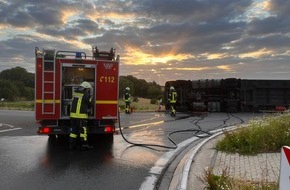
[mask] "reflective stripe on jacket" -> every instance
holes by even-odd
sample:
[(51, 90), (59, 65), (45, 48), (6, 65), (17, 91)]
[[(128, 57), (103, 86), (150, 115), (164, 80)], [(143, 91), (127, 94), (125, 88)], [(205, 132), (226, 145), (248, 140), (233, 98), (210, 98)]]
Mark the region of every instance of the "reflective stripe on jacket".
[(73, 98), (71, 108), (70, 117), (73, 118), (87, 119), (88, 117), (87, 109), (91, 106), (90, 105), (91, 99), (89, 94), (80, 92), (74, 92), (73, 94)]
[(122, 99), (126, 102), (130, 102), (131, 100), (131, 96), (127, 91), (124, 96), (124, 99)]
[(176, 91), (173, 91), (169, 93), (169, 99), (170, 103), (176, 103), (177, 99), (177, 95)]

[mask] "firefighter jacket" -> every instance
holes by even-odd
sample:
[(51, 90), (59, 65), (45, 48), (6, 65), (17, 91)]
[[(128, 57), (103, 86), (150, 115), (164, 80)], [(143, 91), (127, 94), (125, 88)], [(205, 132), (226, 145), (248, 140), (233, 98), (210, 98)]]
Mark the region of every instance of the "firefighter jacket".
[(130, 102), (131, 100), (131, 94), (130, 96), (129, 92), (125, 92), (123, 100), (126, 102)]
[(73, 94), (72, 104), (71, 107), (70, 116), (71, 118), (86, 119), (88, 118), (88, 109), (92, 108), (91, 107), (92, 101), (90, 94), (86, 92), (83, 88), (78, 88)]
[(170, 103), (176, 103), (177, 99), (177, 92), (173, 90), (169, 92), (168, 99)]

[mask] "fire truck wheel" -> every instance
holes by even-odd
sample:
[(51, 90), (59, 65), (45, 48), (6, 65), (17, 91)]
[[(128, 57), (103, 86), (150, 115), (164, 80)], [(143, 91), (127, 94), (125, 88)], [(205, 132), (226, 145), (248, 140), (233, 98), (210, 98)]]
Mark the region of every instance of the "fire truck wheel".
[(56, 136), (57, 135), (50, 134), (52, 135), (48, 135), (48, 142), (51, 143), (55, 143), (57, 139)]
[(112, 134), (99, 134), (97, 135), (96, 136), (96, 141), (99, 141), (107, 143), (112, 143), (114, 139), (114, 135)]
[(90, 145), (106, 144), (112, 144), (113, 140), (113, 134), (89, 134), (88, 137), (88, 141)]
[(69, 135), (64, 134), (61, 134), (57, 135), (57, 140), (60, 142), (68, 142), (69, 140)]
[(114, 138), (114, 135), (112, 134), (107, 134), (106, 133), (105, 138), (108, 142), (113, 142)]
[(49, 140), (55, 140), (56, 139), (56, 135), (52, 134), (51, 135), (47, 135), (49, 136)]

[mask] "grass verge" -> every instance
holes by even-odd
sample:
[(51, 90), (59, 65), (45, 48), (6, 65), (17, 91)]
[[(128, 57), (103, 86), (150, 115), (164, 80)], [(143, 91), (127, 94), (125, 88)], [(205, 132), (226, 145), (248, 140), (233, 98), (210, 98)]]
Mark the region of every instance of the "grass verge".
[(2, 101), (4, 102), (0, 102), (0, 109), (13, 110), (27, 110), (31, 111), (34, 110), (34, 101), (22, 101), (14, 102), (10, 102)]
[(266, 181), (257, 182), (249, 181), (244, 181), (231, 178), (228, 173), (228, 170), (226, 169), (223, 170), (221, 175), (214, 175), (211, 168), (205, 170), (204, 175), (200, 177), (200, 179), (205, 185), (206, 183), (206, 188), (204, 189), (213, 190), (263, 190), (277, 190), (278, 188), (278, 183), (270, 183)]
[(279, 152), (282, 146), (290, 145), (290, 113), (272, 116), (267, 116), (262, 119), (258, 120), (251, 120), (248, 127), (243, 127), (235, 131), (225, 132), (225, 138), (219, 141), (216, 146), (217, 150), (231, 153), (248, 154), (248, 155), (260, 153), (271, 152)]
[[(222, 151), (230, 153), (238, 153), (244, 155), (254, 155), (260, 153), (277, 152), (281, 152), (281, 147), (286, 145), (290, 146), (290, 115), (288, 112), (287, 114), (271, 115), (266, 116), (258, 120), (254, 120), (250, 121), (248, 127), (243, 127), (234, 131), (224, 131), (225, 136), (223, 139), (217, 142), (216, 147), (217, 151)], [(211, 168), (205, 171), (204, 175), (201, 180), (207, 185), (206, 189), (215, 190), (228, 189), (251, 190), (278, 190), (278, 182), (269, 182), (265, 180), (264, 181), (256, 182), (239, 180), (231, 178), (228, 174), (227, 169), (224, 169), (221, 175), (214, 175)]]

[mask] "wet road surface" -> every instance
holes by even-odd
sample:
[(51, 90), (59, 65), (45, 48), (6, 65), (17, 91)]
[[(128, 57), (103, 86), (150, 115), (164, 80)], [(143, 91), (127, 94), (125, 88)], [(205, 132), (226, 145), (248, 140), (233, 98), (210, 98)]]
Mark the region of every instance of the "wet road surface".
[[(150, 165), (154, 163), (156, 156), (146, 151), (140, 152), (144, 156), (137, 158), (136, 157), (130, 158), (130, 151), (123, 152), (122, 150), (117, 151), (114, 147), (100, 146), (91, 151), (65, 151), (63, 147), (52, 143), (48, 143), (43, 137), (32, 136), (34, 137), (1, 137), (0, 142), (1, 146), (0, 151), (1, 163), (0, 165), (2, 173), (0, 177), (1, 185), (1, 189), (74, 189), (138, 189), (143, 179), (135, 176), (145, 176)], [(136, 155), (136, 149), (133, 154)]]
[[(146, 148), (138, 146), (133, 146), (125, 142), (120, 135), (114, 135), (114, 143), (98, 143), (93, 150), (87, 151), (67, 151), (67, 147), (58, 141), (50, 141), (47, 136), (36, 136), (37, 126), (34, 121), (34, 112), (8, 111), (0, 110), (0, 123), (8, 124), (22, 129), (1, 133), (0, 127), (0, 182), (2, 190), (25, 189), (106, 189), (110, 190), (115, 189), (139, 189), (141, 184), (148, 175), (149, 170), (154, 164), (165, 152), (171, 150), (160, 148)], [(168, 133), (173, 131), (196, 128), (206, 131), (222, 127), (227, 119), (226, 124), (230, 125), (239, 122), (238, 118), (230, 117), (223, 113), (210, 114), (205, 119), (199, 116), (176, 120), (162, 113), (135, 113), (131, 115), (121, 114), (121, 124), (125, 137), (132, 142), (141, 143), (157, 144), (171, 146), (172, 144), (167, 137)], [(171, 137), (175, 142), (179, 143), (193, 136), (193, 132), (187, 133), (178, 133)], [(253, 117), (253, 114), (242, 114), (241, 116), (245, 121)]]

